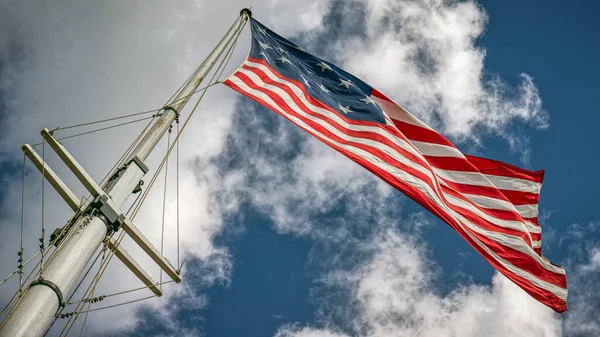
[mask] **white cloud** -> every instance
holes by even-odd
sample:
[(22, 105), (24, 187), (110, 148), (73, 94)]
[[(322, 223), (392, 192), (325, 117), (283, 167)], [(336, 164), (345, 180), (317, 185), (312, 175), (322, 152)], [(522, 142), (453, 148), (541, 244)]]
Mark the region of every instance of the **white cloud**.
[[(428, 123), (454, 139), (479, 142), (482, 134), (489, 133), (496, 134), (506, 138), (515, 151), (526, 152), (527, 148), (521, 146), (527, 141), (507, 129), (515, 121), (539, 128), (548, 127), (548, 115), (542, 108), (537, 88), (529, 75), (521, 73), (519, 86), (513, 88), (497, 75), (487, 75), (484, 66), (486, 51), (476, 43), (483, 33), (488, 20), (486, 12), (474, 1), (450, 1), (434, 0), (420, 1), (374, 0), (362, 2), (352, 2), (344, 6), (344, 17), (364, 20), (365, 34), (349, 39), (342, 36), (337, 43), (338, 55), (342, 55), (346, 68), (362, 77)], [(351, 26), (355, 20), (346, 20), (344, 25)]]
[[(566, 336), (594, 336), (600, 334), (600, 320), (597, 313), (600, 305), (600, 295), (597, 288), (600, 281), (600, 248), (597, 241), (594, 246), (588, 247), (581, 261), (571, 261), (567, 266), (569, 271), (568, 278), (569, 286), (571, 290), (569, 296), (572, 304), (568, 311), (564, 323)], [(579, 239), (573, 244), (578, 246), (578, 250), (582, 248), (582, 243)], [(598, 230), (594, 229), (591, 231), (588, 230), (588, 235), (592, 234)]]
[(350, 302), (338, 304), (344, 308), (355, 305), (357, 314), (345, 318), (346, 326), (320, 329), (315, 327), (284, 326), (277, 334), (281, 336), (298, 336), (326, 334), (336, 334), (343, 329), (350, 335), (373, 336), (524, 336), (561, 336), (560, 320), (556, 314), (530, 297), (515, 285), (499, 274), (494, 275), (491, 286), (471, 285), (457, 288), (445, 295), (437, 294), (436, 280), (430, 261), (425, 257), (425, 245), (408, 234), (389, 229), (376, 236), (367, 248), (373, 251), (372, 257), (353, 270), (332, 272), (323, 282), (328, 286), (335, 286), (351, 294)]

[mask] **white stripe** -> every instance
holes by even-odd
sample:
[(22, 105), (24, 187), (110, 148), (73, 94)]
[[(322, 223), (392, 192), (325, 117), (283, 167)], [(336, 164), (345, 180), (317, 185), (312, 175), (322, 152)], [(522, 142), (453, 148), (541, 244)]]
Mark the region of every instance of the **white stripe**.
[(477, 205), (483, 208), (510, 211), (515, 212), (515, 205), (514, 205), (508, 201), (486, 196), (472, 194), (462, 193), (462, 195), (472, 201)]
[(531, 221), (527, 220), (524, 221), (528, 228), (536, 228), (539, 230), (537, 231), (529, 231), (532, 233), (541, 233), (541, 227), (537, 224)]
[(541, 189), (542, 184), (528, 180), (510, 177), (485, 174), (485, 177), (495, 186), (500, 189), (516, 191), (533, 193), (534, 194), (539, 194)]
[(478, 172), (471, 172), (448, 170), (433, 168), (436, 174), (450, 181), (457, 183), (479, 186), (494, 187), (500, 189), (538, 194), (539, 194), (542, 184), (522, 179), (500, 176), (482, 174)]
[(469, 185), (480, 186), (494, 187), (494, 185), (480, 173), (470, 172), (466, 172), (449, 170), (445, 170), (433, 167), (432, 168), (437, 175), (452, 182)]
[[(237, 77), (230, 78), (230, 80), (244, 91), (267, 102), (275, 108), (279, 110), (281, 114), (285, 115), (299, 125), (317, 136), (324, 141), (345, 149), (350, 152), (355, 154), (374, 165), (392, 174), (403, 182), (408, 183), (433, 199), (441, 208), (448, 209), (447, 205), (445, 205), (433, 191), (430, 186), (418, 178), (413, 176), (406, 172), (402, 171), (367, 152), (347, 144), (342, 144), (328, 138), (312, 128), (304, 122), (280, 109), (274, 101), (264, 93), (250, 88)], [(516, 239), (522, 242), (522, 248), (526, 248), (525, 253), (530, 256), (546, 269), (558, 272), (556, 267), (542, 259), (525, 244), (522, 239), (500, 233), (494, 233), (500, 244), (504, 242), (512, 242)], [(291, 107), (298, 113), (304, 116), (305, 114), (292, 100), (285, 97), (281, 97)], [(254, 82), (259, 86), (261, 84)], [(287, 93), (284, 94), (289, 97)]]
[(533, 248), (540, 248), (541, 246), (541, 240), (539, 241), (534, 241), (532, 242)]
[(453, 147), (445, 145), (438, 144), (425, 142), (409, 140), (423, 155), (434, 157), (448, 157), (463, 158), (466, 160), (465, 156), (457, 149)]
[(515, 206), (517, 210), (521, 215), (522, 217), (527, 218), (534, 218), (538, 216), (538, 204), (529, 204), (525, 205), (519, 205)]
[(428, 129), (432, 130), (430, 127), (411, 114), (407, 111), (396, 104), (372, 95), (371, 94), (371, 98), (376, 101), (389, 118)]

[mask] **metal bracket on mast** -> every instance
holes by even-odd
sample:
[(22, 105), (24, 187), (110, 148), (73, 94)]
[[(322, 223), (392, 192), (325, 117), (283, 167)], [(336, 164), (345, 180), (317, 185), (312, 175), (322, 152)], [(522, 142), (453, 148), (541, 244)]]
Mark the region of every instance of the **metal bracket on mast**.
[[(41, 173), (44, 169), (44, 175), (46, 179), (53, 187), (74, 212), (82, 213), (79, 201), (75, 194), (69, 188), (43, 160), (29, 144), (25, 144), (22, 148), (24, 152)], [(106, 245), (110, 250), (114, 252), (118, 259), (134, 273), (152, 292), (158, 296), (162, 296), (162, 291), (158, 288), (157, 283), (131, 256), (122, 246), (116, 244), (116, 240), (112, 239), (106, 241)], [(59, 244), (58, 241), (54, 243)], [(63, 295), (61, 293), (59, 297)]]

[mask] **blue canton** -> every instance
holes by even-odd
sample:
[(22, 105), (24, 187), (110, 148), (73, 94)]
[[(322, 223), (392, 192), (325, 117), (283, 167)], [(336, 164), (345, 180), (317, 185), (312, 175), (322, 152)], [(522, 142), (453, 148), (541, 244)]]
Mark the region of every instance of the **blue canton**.
[(250, 57), (264, 60), (275, 70), (287, 78), (293, 79), (303, 84), (309, 95), (335, 109), (342, 115), (349, 119), (376, 122), (386, 124), (383, 111), (371, 98), (372, 87), (354, 76), (332, 64), (306, 52), (302, 48), (278, 35), (251, 17), (252, 42)]

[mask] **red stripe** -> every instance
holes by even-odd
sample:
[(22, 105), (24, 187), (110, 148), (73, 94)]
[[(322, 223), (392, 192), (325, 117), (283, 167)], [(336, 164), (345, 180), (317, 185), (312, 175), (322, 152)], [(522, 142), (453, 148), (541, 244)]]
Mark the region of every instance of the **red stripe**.
[(506, 190), (499, 190), (511, 203), (515, 205), (538, 204), (539, 202), (539, 194), (535, 194), (533, 193), (516, 191)]
[(455, 148), (455, 146), (443, 136), (433, 130), (425, 128), (412, 124), (407, 123), (397, 120), (392, 119), (396, 126), (409, 140), (414, 141), (418, 141), (449, 146)]
[(540, 226), (539, 221), (538, 223), (538, 218), (536, 217), (534, 218), (525, 218), (523, 219), (529, 221), (538, 226)]
[(515, 178), (533, 181), (534, 182), (543, 183), (544, 170), (536, 171), (531, 171), (509, 164), (500, 161), (467, 155), (467, 159), (481, 172), (485, 174)]

